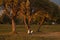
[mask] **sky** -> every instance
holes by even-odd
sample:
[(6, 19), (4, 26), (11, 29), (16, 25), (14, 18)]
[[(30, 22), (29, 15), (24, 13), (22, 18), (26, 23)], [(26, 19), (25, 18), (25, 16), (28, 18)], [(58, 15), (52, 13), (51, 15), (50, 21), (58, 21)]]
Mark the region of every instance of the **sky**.
[(60, 0), (49, 0), (55, 3), (60, 6)]

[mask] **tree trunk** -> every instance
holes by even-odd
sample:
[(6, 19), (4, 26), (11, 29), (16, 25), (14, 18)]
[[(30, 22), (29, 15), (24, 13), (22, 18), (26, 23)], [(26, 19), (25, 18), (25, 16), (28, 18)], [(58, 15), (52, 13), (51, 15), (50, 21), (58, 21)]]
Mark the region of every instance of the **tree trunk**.
[(27, 29), (28, 31), (30, 28), (30, 24), (31, 18), (29, 16), (28, 18), (24, 17), (24, 22), (25, 26)]
[(40, 28), (44, 21), (45, 17), (43, 17), (39, 24), (39, 26), (37, 32), (40, 32)]
[(15, 33), (16, 31), (16, 27), (15, 29), (16, 25), (14, 21), (14, 19), (12, 19), (12, 32)]

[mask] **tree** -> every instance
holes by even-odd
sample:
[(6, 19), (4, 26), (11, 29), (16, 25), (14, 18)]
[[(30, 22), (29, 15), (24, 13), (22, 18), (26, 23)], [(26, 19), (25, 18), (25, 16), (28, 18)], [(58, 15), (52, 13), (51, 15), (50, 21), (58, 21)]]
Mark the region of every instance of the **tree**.
[[(32, 11), (33, 10), (35, 11), (33, 12), (32, 13), (32, 17), (35, 21), (37, 16), (38, 20), (37, 18), (38, 21), (40, 18), (40, 27), (44, 21), (45, 18), (48, 18), (51, 20), (56, 21), (56, 19), (58, 19), (59, 10), (59, 8), (55, 3), (51, 2), (48, 0), (33, 0), (35, 1), (30, 0), (31, 4)], [(36, 16), (34, 15), (37, 14)], [(57, 15), (56, 13), (57, 13), (58, 13)], [(42, 16), (41, 17), (41, 15), (42, 15)], [(48, 17), (47, 16), (48, 14)], [(39, 18), (39, 16), (40, 16), (40, 17)], [(41, 19), (41, 18), (42, 18), (43, 19)], [(39, 29), (38, 28), (38, 30), (39, 30)], [(57, 11), (57, 10), (58, 10), (58, 11)]]
[(14, 19), (16, 18), (18, 10), (20, 9), (17, 8), (18, 4), (18, 0), (4, 0), (4, 4), (2, 5), (4, 5), (4, 9), (7, 16), (9, 16), (9, 17), (12, 21), (12, 31), (13, 33), (16, 32), (16, 27), (15, 29), (16, 25)]
[[(30, 8), (29, 3), (30, 5), (29, 0), (24, 1), (20, 3), (19, 2), (19, 0), (5, 0), (4, 3), (4, 9), (6, 13), (7, 17), (8, 15), (9, 17), (12, 21), (12, 32), (15, 32), (16, 28), (15, 29), (15, 25), (16, 27), (14, 19), (16, 18), (19, 11), (20, 11), (20, 16), (21, 14), (24, 18), (24, 23), (28, 25), (29, 26), (25, 28), (29, 29), (30, 17)], [(28, 20), (28, 24), (26, 23), (27, 21)], [(21, 5), (18, 5), (19, 3)], [(21, 6), (21, 7), (20, 8), (20, 6)], [(25, 12), (25, 10), (26, 10), (26, 11)], [(25, 15), (24, 16), (24, 14), (25, 14)], [(28, 19), (27, 18), (28, 16)], [(27, 20), (26, 21), (26, 19), (27, 19)]]
[[(20, 7), (21, 11), (20, 9), (20, 16), (21, 14), (24, 18), (24, 22), (25, 26), (29, 32), (30, 30), (30, 23), (31, 19), (30, 12), (30, 0), (25, 0), (27, 1), (22, 1), (20, 5), (22, 5)], [(27, 26), (26, 27), (26, 25), (27, 25)]]

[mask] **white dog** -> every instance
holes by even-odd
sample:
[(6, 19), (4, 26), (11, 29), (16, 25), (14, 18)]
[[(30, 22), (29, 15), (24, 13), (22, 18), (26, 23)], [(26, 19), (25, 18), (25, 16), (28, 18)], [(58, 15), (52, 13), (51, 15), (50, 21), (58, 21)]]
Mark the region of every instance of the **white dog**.
[(32, 34), (33, 32), (33, 30), (28, 30), (28, 34)]

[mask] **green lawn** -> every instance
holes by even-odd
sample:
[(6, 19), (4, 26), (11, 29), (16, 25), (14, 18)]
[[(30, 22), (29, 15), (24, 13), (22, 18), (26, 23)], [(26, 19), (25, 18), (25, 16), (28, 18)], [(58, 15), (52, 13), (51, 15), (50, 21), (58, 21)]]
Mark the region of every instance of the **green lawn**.
[[(47, 32), (60, 32), (60, 25), (42, 25), (40, 29), (40, 31)], [(6, 25), (0, 24), (0, 32), (10, 32), (11, 30), (11, 25)], [(25, 32), (26, 31), (26, 27), (25, 29), (24, 25), (17, 25), (16, 27), (16, 31), (19, 32)], [(36, 32), (39, 26), (40, 25), (31, 25), (31, 29), (35, 31), (33, 32)]]
[[(25, 34), (24, 37), (22, 33), (20, 35), (19, 33), (17, 34), (6, 35), (2, 35), (0, 34), (0, 40), (60, 40), (60, 38), (56, 37), (45, 37), (35, 36), (31, 36), (34, 34), (30, 35), (29, 36), (26, 32), (26, 36)], [(42, 25), (40, 29), (41, 32), (39, 33), (43, 32), (45, 33), (52, 32), (60, 32), (60, 25)], [(2, 25), (4, 24), (0, 24), (0, 33), (3, 33), (3, 34), (6, 33), (11, 32), (11, 25), (4, 25), (6, 24)], [(26, 27), (25, 29), (24, 25), (17, 25), (16, 28), (16, 32), (22, 32), (25, 33), (26, 31)], [(33, 29), (35, 33), (37, 33), (36, 30), (37, 32), (38, 26), (39, 25), (31, 25), (31, 29)], [(41, 35), (41, 34), (40, 33), (40, 35)]]

